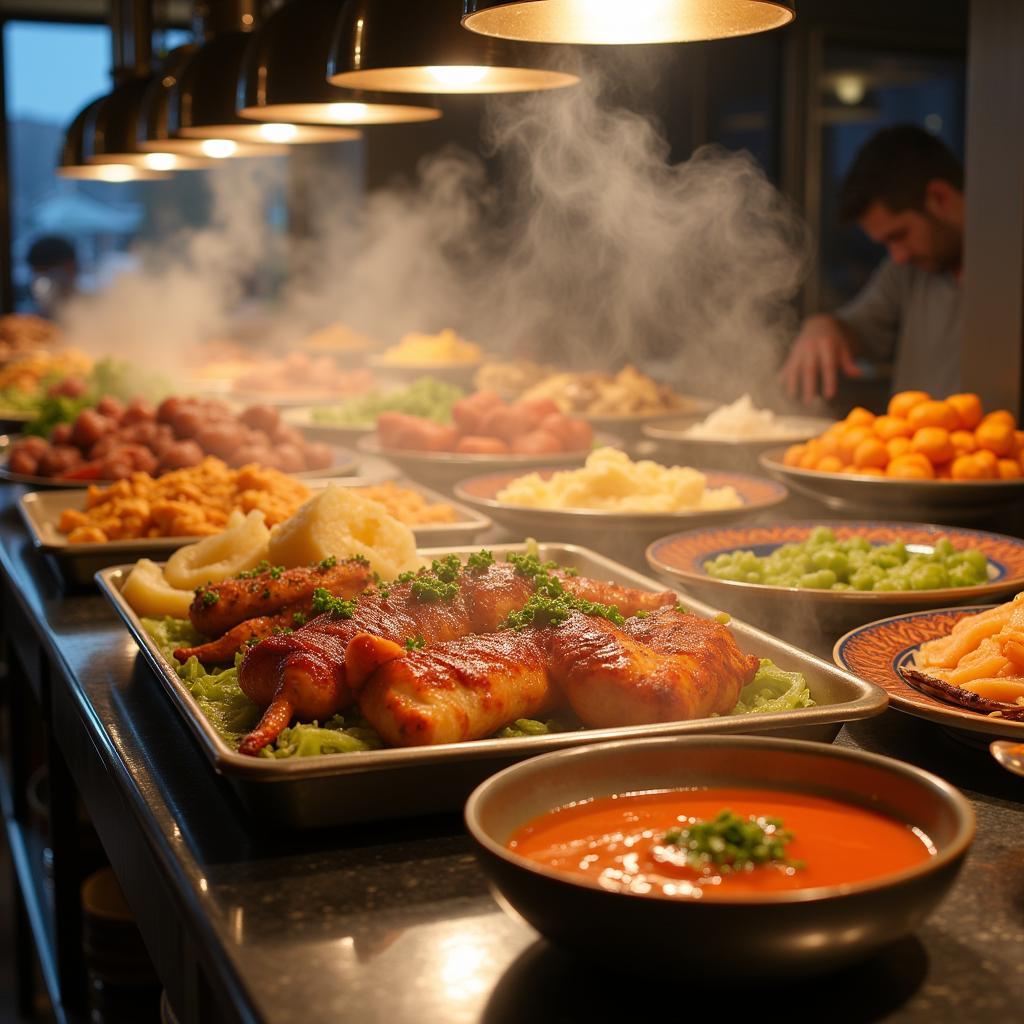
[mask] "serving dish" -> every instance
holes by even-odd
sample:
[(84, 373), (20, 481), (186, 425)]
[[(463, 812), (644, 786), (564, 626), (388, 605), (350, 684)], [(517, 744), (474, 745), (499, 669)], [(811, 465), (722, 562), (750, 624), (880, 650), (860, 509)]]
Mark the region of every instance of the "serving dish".
[[(385, 458), (396, 465), (405, 474), (430, 486), (453, 488), (460, 480), (480, 474), (514, 470), (516, 475), (553, 465), (563, 468), (582, 465), (591, 451), (586, 450), (530, 455), (511, 454), (501, 455), (480, 455), (451, 452), (435, 452), (404, 450), (382, 447), (375, 431), (357, 441), (356, 448), (366, 454)], [(599, 434), (594, 437), (594, 446), (622, 447), (621, 438)]]
[(909, 665), (917, 649), (925, 642), (946, 636), (961, 618), (986, 611), (990, 606), (952, 607), (894, 616), (870, 623), (850, 631), (835, 643), (833, 657), (837, 665), (865, 680), (883, 688), (889, 695), (892, 706), (904, 712), (962, 733), (1024, 741), (1024, 724), (963, 709), (932, 697), (913, 687), (902, 678), (899, 669)]
[[(347, 446), (355, 445), (360, 439), (374, 433), (376, 429), (375, 423), (360, 425), (346, 425), (321, 422), (315, 418), (313, 406), (308, 404), (285, 409), (282, 413), (283, 421), (302, 430), (303, 434), (312, 440)], [(337, 405), (336, 400), (330, 404)]]
[[(83, 483), (107, 486), (117, 481), (111, 480), (94, 480), (86, 481), (27, 475), (10, 471), (7, 464), (9, 447), (20, 438), (17, 434), (0, 435), (0, 480), (45, 489), (82, 489)], [(330, 467), (290, 474), (304, 480), (338, 476), (348, 476), (355, 473), (358, 467), (356, 456), (348, 448), (331, 444), (334, 461)]]
[[(868, 520), (816, 520), (706, 528), (667, 536), (650, 544), (646, 554), (648, 563), (659, 576), (755, 624), (793, 639), (810, 623), (815, 632), (830, 631), (833, 637), (867, 621), (913, 610), (948, 606), (952, 602), (984, 601), (1024, 589), (1024, 540), (989, 532), (944, 526)], [(802, 543), (817, 526), (829, 527), (839, 541), (861, 536), (875, 546), (901, 541), (913, 552), (930, 553), (939, 537), (947, 537), (957, 549), (976, 548), (987, 557), (989, 582), (976, 586), (911, 591), (840, 591), (794, 588), (718, 579), (707, 574), (703, 564), (721, 554), (743, 549), (762, 558), (786, 543)]]
[(759, 456), (780, 446), (801, 442), (818, 435), (831, 426), (834, 421), (816, 417), (792, 416), (778, 417), (778, 422), (789, 431), (783, 436), (764, 439), (712, 439), (687, 436), (686, 432), (701, 421), (688, 416), (649, 423), (643, 427), (643, 435), (656, 442), (679, 463), (758, 472), (759, 468)]
[(1024, 479), (963, 481), (957, 480), (906, 480), (807, 470), (784, 465), (785, 447), (771, 449), (760, 456), (760, 464), (769, 474), (783, 482), (794, 491), (816, 500), (834, 510), (872, 514), (887, 513), (904, 519), (931, 522), (973, 522), (991, 509), (1024, 501)]
[(638, 440), (652, 430), (673, 422), (696, 423), (715, 408), (715, 402), (701, 397), (680, 395), (681, 407), (673, 410), (653, 413), (639, 413), (619, 415), (599, 415), (584, 413), (575, 413), (569, 414), (586, 420), (597, 431), (603, 431), (617, 435), (630, 442)]
[[(734, 487), (743, 502), (742, 507), (675, 512), (617, 512), (589, 509), (542, 509), (506, 503), (497, 498), (498, 493), (523, 473), (502, 472), (464, 479), (454, 487), (457, 498), (468, 505), (485, 512), (500, 524), (517, 534), (571, 542), (580, 541), (606, 553), (611, 552), (624, 558), (639, 557), (650, 542), (681, 527), (734, 520), (772, 508), (785, 500), (789, 492), (781, 484), (761, 478), (732, 473), (710, 472), (706, 474), (708, 488)], [(538, 471), (543, 478), (549, 478), (557, 469), (548, 466)]]
[[(195, 536), (148, 538), (93, 544), (71, 544), (57, 526), (62, 511), (68, 507), (79, 508), (84, 506), (87, 490), (52, 490), (24, 494), (19, 501), (19, 510), (36, 549), (57, 559), (65, 578), (77, 584), (90, 584), (97, 571), (116, 562), (132, 559), (166, 557), (183, 545), (198, 540)], [(411, 525), (418, 545), (437, 546), (469, 543), (494, 525), (486, 515), (420, 485), (402, 481), (402, 486), (422, 494), (431, 504), (442, 503), (451, 506), (458, 517), (454, 522)], [(314, 495), (331, 483), (351, 488), (373, 486), (381, 481), (362, 477), (345, 477), (336, 479), (317, 479), (308, 487)]]
[(475, 374), (482, 364), (483, 359), (459, 363), (405, 364), (390, 361), (380, 354), (367, 356), (366, 365), (381, 377), (389, 377), (397, 381), (408, 383), (422, 377), (430, 377), (471, 388)]
[[(877, 755), (832, 746), (766, 738), (689, 736), (625, 741), (560, 751), (515, 765), (484, 781), (466, 802), (465, 819), (478, 856), (502, 902), (554, 942), (613, 969), (684, 970), (693, 976), (733, 979), (740, 964), (744, 981), (786, 978), (838, 968), (916, 930), (954, 882), (974, 834), (974, 816), (968, 801), (948, 783), (915, 767)], [(703, 900), (614, 892), (566, 876), (506, 848), (516, 829), (556, 807), (617, 794), (719, 786), (741, 786), (825, 797), (877, 811), (922, 830), (935, 843), (936, 854), (905, 870), (868, 881), (800, 890), (740, 896), (722, 894)]]
[[(816, 705), (787, 712), (732, 716), (646, 726), (569, 732), (509, 739), (490, 739), (429, 747), (369, 751), (351, 754), (277, 760), (245, 756), (230, 748), (217, 734), (176, 672), (144, 630), (139, 618), (121, 597), (121, 588), (130, 566), (119, 566), (98, 572), (96, 580), (125, 623), (168, 694), (176, 712), (183, 717), (213, 768), (227, 781), (247, 807), (265, 821), (305, 827), (457, 810), (477, 782), (500, 768), (533, 754), (615, 738), (712, 733), (769, 733), (832, 741), (843, 722), (871, 717), (884, 711), (886, 699), (882, 690), (747, 625), (733, 622), (731, 628), (739, 646), (784, 668), (802, 672)], [(589, 550), (572, 545), (539, 544), (538, 555), (597, 578), (647, 590), (661, 590), (655, 582)], [(466, 557), (478, 549), (461, 547), (421, 550), (426, 558), (453, 553)], [(524, 543), (490, 546), (496, 557), (528, 550)], [(714, 614), (714, 609), (691, 600), (687, 606), (699, 614)]]

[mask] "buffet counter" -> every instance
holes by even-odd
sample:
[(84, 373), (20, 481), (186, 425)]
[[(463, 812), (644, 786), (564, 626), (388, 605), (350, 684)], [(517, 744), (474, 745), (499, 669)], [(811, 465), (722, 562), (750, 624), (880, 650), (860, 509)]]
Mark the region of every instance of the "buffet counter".
[[(665, 935), (679, 947), (679, 970), (661, 982), (619, 977), (564, 955), (501, 911), (489, 894), (457, 815), (307, 832), (274, 829), (249, 816), (212, 770), (112, 608), (96, 590), (67, 591), (24, 532), (15, 505), (24, 489), (9, 484), (0, 495), (0, 543), (4, 620), (8, 641), (9, 763), (4, 789), (8, 833), (27, 913), (18, 922), (32, 932), (59, 1020), (87, 1019), (78, 892), (81, 859), (74, 810), (77, 789), (134, 914), (161, 981), (179, 1021), (357, 1022), (458, 1022), (588, 1021), (663, 1014), (701, 997), (701, 978), (686, 976), (686, 947), (701, 936)], [(794, 1019), (941, 1021), (1013, 1020), (1024, 998), (1021, 837), (1024, 827), (1021, 781), (996, 765), (985, 748), (967, 746), (935, 726), (891, 710), (880, 718), (845, 728), (837, 742), (903, 759), (937, 773), (965, 791), (977, 813), (978, 835), (954, 890), (918, 935), (851, 969), (791, 988), (754, 992), (760, 1005), (777, 998)], [(45, 870), (22, 791), (33, 753), (25, 735), (37, 708), (49, 743), (52, 873)], [(25, 935), (19, 937), (21, 969), (27, 972)], [(744, 983), (744, 965), (736, 963), (734, 988)], [(607, 935), (608, 944), (629, 943), (629, 935)], [(827, 658), (830, 638), (817, 651)]]

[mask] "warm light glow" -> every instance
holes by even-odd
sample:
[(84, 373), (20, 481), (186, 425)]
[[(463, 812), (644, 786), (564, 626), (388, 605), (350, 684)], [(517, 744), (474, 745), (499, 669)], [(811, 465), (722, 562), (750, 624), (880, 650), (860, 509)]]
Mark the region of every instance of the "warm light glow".
[(292, 141), (298, 133), (297, 127), (293, 124), (277, 123), (270, 123), (260, 126), (259, 131), (260, 136), (269, 142), (278, 143), (286, 143)]
[(863, 100), (866, 93), (866, 86), (863, 78), (855, 74), (847, 74), (836, 77), (834, 88), (837, 98), (844, 104), (853, 106), (858, 104)]
[(174, 154), (163, 152), (145, 154), (143, 158), (143, 164), (148, 168), (158, 171), (168, 171), (173, 170), (178, 166), (179, 160)]
[(70, 179), (117, 183), (140, 180), (154, 180), (169, 177), (169, 175), (131, 166), (127, 164), (108, 163), (100, 164), (60, 166), (56, 170), (57, 176)]
[(223, 159), (228, 158), (234, 155), (238, 148), (237, 143), (231, 140), (223, 139), (210, 139), (203, 140), (200, 147), (203, 154), (214, 159)]
[(367, 104), (361, 103), (333, 103), (326, 106), (325, 114), (329, 119), (341, 122), (356, 122), (365, 120), (370, 112)]
[(477, 0), (463, 19), (464, 27), (481, 34), (526, 41), (584, 44), (636, 44), (691, 41), (736, 36), (777, 28), (793, 20), (793, 10), (785, 0), (610, 0)]
[(449, 88), (464, 88), (477, 85), (487, 77), (490, 69), (484, 66), (456, 66), (429, 66), (425, 68), (426, 73), (442, 86)]

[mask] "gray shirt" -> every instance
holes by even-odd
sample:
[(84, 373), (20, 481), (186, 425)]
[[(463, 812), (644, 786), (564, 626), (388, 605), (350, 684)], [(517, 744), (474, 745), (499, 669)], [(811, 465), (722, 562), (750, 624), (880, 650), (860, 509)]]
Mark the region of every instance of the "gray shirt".
[(927, 391), (935, 397), (943, 397), (961, 390), (960, 366), (962, 331), (961, 288), (952, 273), (932, 273), (913, 266), (897, 264), (886, 258), (879, 266), (861, 292), (834, 314), (856, 335), (859, 354), (874, 360), (894, 363), (892, 385), (893, 392), (911, 389)]

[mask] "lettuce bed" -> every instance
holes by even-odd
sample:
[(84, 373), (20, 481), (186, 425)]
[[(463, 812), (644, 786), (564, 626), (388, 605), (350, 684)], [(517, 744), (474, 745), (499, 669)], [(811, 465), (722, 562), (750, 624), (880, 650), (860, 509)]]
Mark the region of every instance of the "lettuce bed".
[[(203, 639), (187, 621), (168, 617), (163, 619), (142, 619), (143, 627), (189, 689), (204, 714), (225, 742), (234, 749), (258, 721), (262, 711), (245, 696), (238, 683), (239, 654), (233, 667), (209, 671), (194, 656), (182, 665), (173, 656), (174, 648), (197, 645)], [(301, 757), (379, 749), (384, 745), (379, 735), (358, 714), (334, 716), (322, 723), (298, 724), (284, 730), (275, 742), (261, 750), (261, 756), (271, 758)], [(801, 673), (784, 671), (765, 658), (752, 682), (741, 691), (740, 698), (731, 714), (751, 714), (775, 712), (810, 706), (814, 703)], [(495, 738), (512, 738), (583, 729), (579, 723), (563, 719), (541, 721), (520, 719), (499, 731)]]

